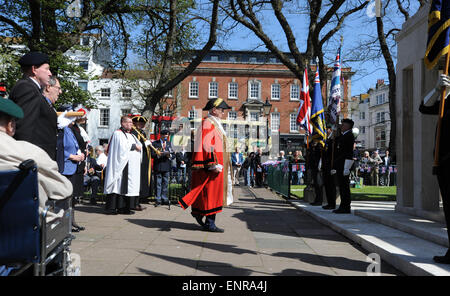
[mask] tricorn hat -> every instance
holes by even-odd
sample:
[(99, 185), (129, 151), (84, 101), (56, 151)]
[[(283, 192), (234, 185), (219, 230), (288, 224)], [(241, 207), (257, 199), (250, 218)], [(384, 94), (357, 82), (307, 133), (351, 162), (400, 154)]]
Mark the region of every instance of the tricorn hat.
[(163, 135), (169, 135), (170, 134), (169, 130), (162, 130), (160, 134)]
[(24, 117), (23, 109), (11, 100), (9, 99), (0, 98), (0, 112), (7, 114), (15, 118), (20, 119)]
[(208, 100), (206, 106), (202, 109), (206, 111), (210, 110), (215, 107), (217, 108), (226, 109), (230, 109), (232, 108), (228, 105), (226, 103), (223, 99), (219, 98), (215, 99)]
[(136, 114), (132, 116), (132, 120), (134, 123), (139, 122), (140, 122), (146, 123), (148, 121), (147, 118), (139, 114)]
[(18, 62), (21, 66), (32, 66), (41, 65), (46, 63), (49, 64), (49, 58), (47, 54), (39, 52), (29, 52), (20, 58)]

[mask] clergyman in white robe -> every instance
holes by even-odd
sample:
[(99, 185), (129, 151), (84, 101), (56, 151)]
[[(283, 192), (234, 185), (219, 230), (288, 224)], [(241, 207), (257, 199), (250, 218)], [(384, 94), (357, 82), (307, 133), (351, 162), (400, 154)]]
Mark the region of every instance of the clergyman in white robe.
[(113, 133), (108, 148), (108, 157), (107, 161), (104, 185), (104, 193), (108, 195), (106, 202), (106, 211), (113, 214), (117, 211), (126, 213), (130, 211), (135, 203), (134, 200), (139, 195), (140, 189), (140, 179), (141, 151), (136, 150), (137, 146), (141, 147), (140, 143), (134, 135), (121, 128)]

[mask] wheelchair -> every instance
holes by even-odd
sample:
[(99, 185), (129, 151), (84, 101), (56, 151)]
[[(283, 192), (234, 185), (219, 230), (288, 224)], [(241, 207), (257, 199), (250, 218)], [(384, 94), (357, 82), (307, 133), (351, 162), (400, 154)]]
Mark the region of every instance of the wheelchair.
[[(19, 170), (4, 171), (0, 172), (0, 275), (8, 276), (21, 275), (47, 276), (62, 275), (77, 275), (81, 273), (79, 267), (75, 266), (73, 261), (78, 261), (77, 254), (71, 254), (70, 246), (73, 238), (71, 234), (72, 205), (69, 198), (62, 200), (48, 201), (43, 211), (39, 214), (39, 196), (37, 166), (33, 160), (26, 160), (20, 164)], [(63, 210), (63, 215), (47, 221), (50, 212), (57, 213)]]

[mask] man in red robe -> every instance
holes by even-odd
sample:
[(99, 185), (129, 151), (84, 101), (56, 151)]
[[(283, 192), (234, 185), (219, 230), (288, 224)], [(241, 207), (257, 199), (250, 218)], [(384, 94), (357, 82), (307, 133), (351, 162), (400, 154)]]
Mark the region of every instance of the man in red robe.
[[(185, 209), (191, 206), (192, 214), (197, 221), (206, 231), (217, 232), (223, 232), (225, 231), (215, 225), (215, 219), (216, 213), (221, 212), (223, 207), (232, 203), (231, 163), (230, 154), (226, 147), (227, 140), (225, 131), (222, 126), (221, 119), (225, 109), (231, 109), (221, 98), (213, 100), (209, 100), (204, 109), (208, 111), (208, 116), (203, 118), (201, 127), (197, 130), (192, 161), (192, 190), (178, 202)], [(205, 215), (205, 221), (202, 220)]]

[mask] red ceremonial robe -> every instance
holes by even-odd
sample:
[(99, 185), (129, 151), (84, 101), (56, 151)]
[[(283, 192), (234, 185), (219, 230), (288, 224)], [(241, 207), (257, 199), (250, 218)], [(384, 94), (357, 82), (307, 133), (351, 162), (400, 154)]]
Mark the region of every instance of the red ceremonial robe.
[[(191, 206), (192, 214), (204, 216), (214, 214), (222, 211), (224, 201), (226, 205), (228, 182), (228, 173), (230, 169), (230, 156), (226, 149), (226, 135), (223, 134), (215, 121), (211, 117), (207, 117), (202, 120), (202, 125), (197, 132), (194, 147), (192, 171), (192, 190), (186, 195), (180, 199), (179, 204), (185, 209)], [(223, 169), (219, 174), (208, 170), (215, 165), (222, 165)]]

